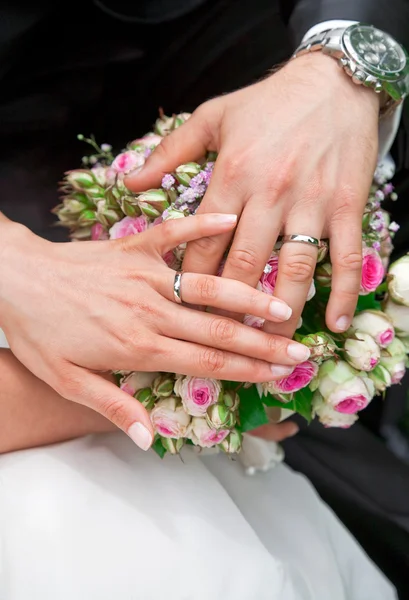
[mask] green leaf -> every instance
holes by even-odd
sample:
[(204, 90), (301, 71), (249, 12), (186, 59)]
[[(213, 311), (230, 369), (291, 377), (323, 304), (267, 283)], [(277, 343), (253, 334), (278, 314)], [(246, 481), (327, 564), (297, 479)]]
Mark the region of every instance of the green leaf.
[(261, 399), (255, 385), (253, 385), (248, 389), (241, 388), (238, 392), (240, 398), (239, 413), (240, 425), (239, 429), (243, 432), (249, 431), (268, 423), (268, 419)]
[(162, 459), (165, 455), (167, 451), (166, 450), (163, 446), (160, 438), (157, 438), (154, 443), (153, 442), (152, 448), (158, 455)]
[(369, 309), (381, 310), (381, 303), (376, 300), (376, 296), (375, 293), (373, 293), (363, 296), (359, 296), (358, 302), (357, 305), (357, 311), (361, 311)]
[(309, 424), (312, 419), (312, 401), (313, 393), (309, 387), (307, 387), (300, 390), (294, 394), (293, 404), (295, 411), (306, 419)]

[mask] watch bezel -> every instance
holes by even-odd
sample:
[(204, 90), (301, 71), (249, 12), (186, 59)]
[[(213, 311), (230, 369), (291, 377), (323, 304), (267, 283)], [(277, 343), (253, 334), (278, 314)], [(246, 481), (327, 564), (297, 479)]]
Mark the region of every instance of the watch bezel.
[[(401, 80), (409, 75), (409, 56), (405, 48), (386, 32), (365, 23), (357, 23), (346, 28), (342, 35), (341, 40), (342, 49), (346, 56), (364, 70), (368, 75), (372, 75), (376, 77), (381, 81), (394, 82)], [(393, 73), (385, 71), (383, 71), (377, 67), (373, 67), (368, 63), (362, 59), (355, 49), (351, 41), (351, 36), (355, 31), (363, 26), (372, 28), (372, 29), (380, 31), (386, 36), (390, 37), (400, 48), (406, 59), (406, 63), (400, 70)]]

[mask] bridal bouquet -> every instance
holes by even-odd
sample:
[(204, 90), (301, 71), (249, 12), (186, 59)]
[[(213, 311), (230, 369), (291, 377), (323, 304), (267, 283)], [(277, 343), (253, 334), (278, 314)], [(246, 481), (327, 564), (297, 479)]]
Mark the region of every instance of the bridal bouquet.
[[(346, 334), (336, 335), (326, 330), (324, 317), (330, 289), (332, 270), (326, 242), (320, 249), (314, 279), (295, 339), (311, 348), (310, 359), (294, 368), (290, 375), (280, 380), (259, 385), (183, 376), (171, 373), (116, 372), (118, 385), (146, 407), (156, 432), (155, 449), (159, 454), (178, 453), (185, 443), (206, 447), (217, 446), (229, 454), (240, 451), (243, 433), (268, 422), (265, 407), (283, 407), (299, 413), (309, 421), (316, 416), (326, 427), (350, 427), (373, 398), (401, 380), (405, 372), (409, 347), (409, 254), (388, 267), (394, 234), (399, 227), (380, 206), (385, 197), (394, 200), (396, 196), (385, 172), (377, 170), (362, 221), (362, 242), (363, 264), (360, 296), (352, 326)], [(62, 203), (53, 209), (61, 224), (69, 228), (72, 240), (104, 240), (136, 235), (169, 219), (186, 218), (195, 213), (210, 182), (216, 156), (211, 153), (200, 162), (181, 165), (174, 172), (164, 175), (160, 188), (134, 194), (125, 187), (123, 180), (125, 173), (142, 166), (149, 155), (165, 136), (190, 117), (185, 113), (168, 118), (162, 115), (157, 121), (153, 132), (128, 144), (127, 149), (115, 157), (109, 144), (97, 145), (94, 139), (85, 139), (94, 149), (94, 154), (83, 158), (83, 168), (67, 172), (61, 185)], [(265, 267), (258, 288), (269, 294), (274, 294), (280, 252), (278, 244)], [(163, 257), (170, 268), (180, 270), (186, 245), (181, 245)], [(259, 329), (264, 325), (261, 319), (246, 314), (245, 324)]]

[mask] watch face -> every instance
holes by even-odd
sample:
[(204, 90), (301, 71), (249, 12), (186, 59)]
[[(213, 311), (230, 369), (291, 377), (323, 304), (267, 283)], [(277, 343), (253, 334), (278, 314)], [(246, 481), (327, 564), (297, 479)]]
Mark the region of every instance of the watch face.
[(366, 70), (372, 74), (382, 77), (395, 79), (399, 77), (405, 69), (407, 62), (407, 56), (401, 45), (397, 42), (388, 34), (369, 25), (355, 24), (345, 30), (342, 41), (346, 54)]

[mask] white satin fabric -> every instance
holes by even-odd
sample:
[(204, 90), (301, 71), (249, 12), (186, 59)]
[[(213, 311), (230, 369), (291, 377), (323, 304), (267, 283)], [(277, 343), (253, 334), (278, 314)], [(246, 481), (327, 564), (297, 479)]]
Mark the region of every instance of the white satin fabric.
[(390, 600), (396, 598), (391, 586), (369, 560), (333, 514), (319, 498), (306, 479), (282, 464), (270, 471), (247, 478), (241, 465), (224, 455), (198, 456), (188, 449), (182, 460), (170, 456), (161, 461), (153, 452), (143, 453), (123, 434), (119, 432), (84, 438), (53, 446), (0, 456), (0, 599), (5, 600), (194, 600)]

